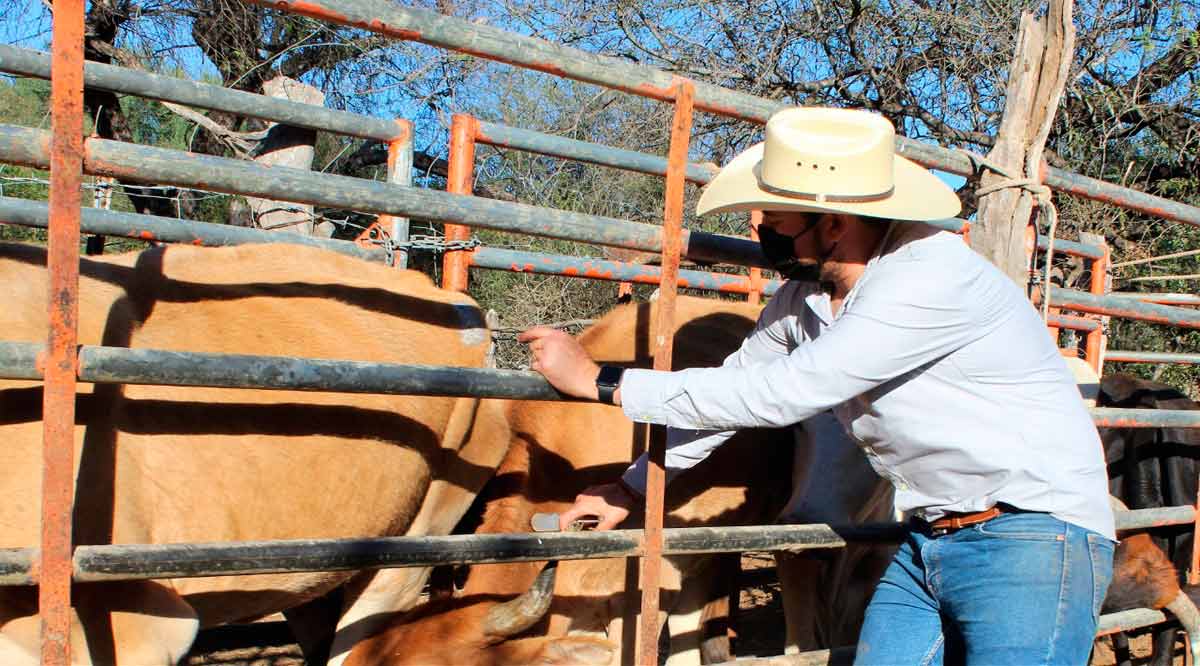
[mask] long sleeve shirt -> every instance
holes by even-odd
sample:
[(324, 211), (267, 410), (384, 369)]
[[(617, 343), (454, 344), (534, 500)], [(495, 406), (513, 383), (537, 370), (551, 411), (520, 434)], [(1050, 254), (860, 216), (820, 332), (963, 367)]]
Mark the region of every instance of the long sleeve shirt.
[[(1035, 309), (1013, 282), (954, 235), (922, 224), (896, 223), (834, 317), (828, 296), (803, 283), (786, 283), (765, 308), (755, 330), (721, 367), (667, 372), (634, 369), (626, 371), (620, 387), (623, 410), (633, 421), (670, 425), (667, 466), (671, 476), (696, 464), (741, 427), (787, 427), (831, 408), (879, 474), (895, 485), (896, 508), (933, 521), (949, 512), (975, 512), (1002, 502), (1030, 511), (1039, 511), (1115, 539), (1101, 441), (1070, 373)], [(643, 456), (622, 477), (627, 484), (644, 492), (645, 460)]]

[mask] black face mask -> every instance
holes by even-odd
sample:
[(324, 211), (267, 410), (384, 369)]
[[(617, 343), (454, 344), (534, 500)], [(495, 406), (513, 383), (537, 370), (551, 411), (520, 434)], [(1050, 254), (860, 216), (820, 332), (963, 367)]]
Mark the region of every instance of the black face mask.
[(767, 226), (760, 226), (758, 230), (760, 244), (764, 254), (773, 267), (784, 279), (816, 282), (820, 282), (820, 263), (802, 262), (796, 257), (794, 245), (795, 241), (809, 232), (816, 227), (815, 223), (793, 236), (782, 234)]

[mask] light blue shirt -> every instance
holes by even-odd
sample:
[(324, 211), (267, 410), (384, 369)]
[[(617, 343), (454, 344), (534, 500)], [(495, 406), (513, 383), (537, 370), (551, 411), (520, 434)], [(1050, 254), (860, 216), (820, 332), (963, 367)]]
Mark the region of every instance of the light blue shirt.
[[(633, 421), (671, 425), (666, 464), (670, 476), (697, 464), (739, 428), (791, 426), (830, 408), (866, 454), (874, 469), (895, 486), (896, 508), (933, 521), (948, 512), (975, 512), (1002, 502), (1030, 511), (1042, 511), (1110, 538), (1116, 538), (1100, 439), (1072, 376), (1037, 312), (1015, 283), (952, 234), (922, 224), (896, 223), (834, 317), (828, 296), (807, 283), (786, 283), (763, 310), (755, 330), (721, 367), (668, 372), (630, 369), (621, 382), (622, 409)], [(645, 491), (645, 456), (625, 472), (625, 483)]]

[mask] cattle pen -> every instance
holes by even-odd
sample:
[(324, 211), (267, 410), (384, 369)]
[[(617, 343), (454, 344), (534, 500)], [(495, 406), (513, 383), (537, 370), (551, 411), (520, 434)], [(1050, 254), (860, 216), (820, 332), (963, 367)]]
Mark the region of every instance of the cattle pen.
[[(661, 254), (661, 265), (480, 248), (450, 250), (445, 253), (445, 287), (462, 290), (470, 267), (660, 285), (660, 331), (670, 331), (674, 295), (680, 286), (759, 297), (778, 286), (754, 270), (768, 267), (754, 240), (682, 229), (684, 183), (707, 183), (713, 169), (687, 161), (692, 113), (697, 110), (761, 124), (781, 103), (669, 75), (663, 71), (380, 0), (248, 0), (257, 4), (657, 99), (672, 107), (672, 137), (668, 158), (639, 154), (456, 116), (451, 133), (450, 174), (446, 193), (402, 184), (413, 131), (407, 121), (375, 118), (83, 61), (83, 0), (55, 1), (52, 54), (0, 45), (0, 72), (51, 79), (52, 131), (0, 125), (0, 161), (51, 170), (49, 204), (0, 196), (0, 221), (49, 229), (52, 298), (47, 342), (0, 342), (0, 377), (44, 381), (44, 457), (41, 544), (0, 552), (0, 585), (38, 586), (44, 666), (69, 665), (71, 583), (82, 582), (625, 556), (643, 558), (642, 605), (636, 664), (657, 664), (658, 569), (664, 554), (839, 548), (851, 541), (895, 540), (903, 525), (845, 526), (811, 525), (662, 529), (664, 480), (662, 437), (652, 438), (646, 529), (598, 533), (518, 534), (161, 545), (73, 545), (71, 535), (74, 408), (77, 382), (279, 389), (546, 400), (562, 399), (537, 373), (243, 355), (224, 355), (77, 345), (77, 286), (81, 232), (205, 246), (281, 241), (314, 245), (373, 261), (401, 263), (406, 217), (444, 221), (448, 240), (465, 239), (471, 226)], [(82, 139), (84, 86), (386, 142), (390, 149), (388, 182), (376, 182), (93, 138)], [(664, 176), (667, 185), (662, 226), (471, 197), (474, 144), (485, 143)], [(381, 215), (378, 226), (356, 243), (80, 207), (79, 190), (83, 173), (356, 210)], [(1032, 233), (1029, 246), (1079, 256), (1092, 263), (1091, 290), (1048, 289), (1051, 305), (1076, 314), (1053, 313), (1049, 326), (1084, 332), (1082, 356), (1099, 373), (1105, 361), (1197, 363), (1197, 355), (1105, 350), (1105, 318), (1114, 316), (1200, 329), (1195, 300), (1108, 293), (1109, 250), (1102, 242), (1050, 240)], [(1200, 226), (1199, 208), (1043, 165), (1044, 184), (1055, 190), (1173, 221)], [(1093, 408), (1097, 426), (1200, 428), (1200, 411)], [(897, 137), (897, 152), (927, 167), (972, 176), (976, 166), (965, 153)], [(1118, 530), (1200, 522), (1196, 506), (1119, 512)], [(1163, 613), (1144, 609), (1102, 617), (1101, 634), (1163, 622)], [(751, 267), (750, 276), (680, 269), (680, 258)], [(669, 335), (662, 335), (655, 367), (670, 367)], [(944, 226), (961, 233), (968, 223), (949, 219)], [(1196, 581), (1200, 552), (1195, 552), (1189, 574)]]

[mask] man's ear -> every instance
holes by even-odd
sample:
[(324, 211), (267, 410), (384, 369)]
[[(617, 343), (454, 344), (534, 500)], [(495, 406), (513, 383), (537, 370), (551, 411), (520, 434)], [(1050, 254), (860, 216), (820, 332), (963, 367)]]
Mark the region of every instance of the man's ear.
[(827, 242), (833, 244), (842, 240), (858, 220), (856, 216), (844, 214), (826, 214), (820, 223), (824, 226), (823, 235)]

